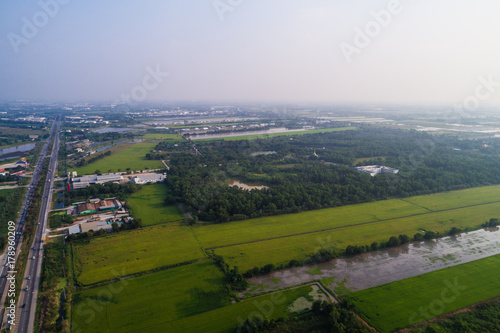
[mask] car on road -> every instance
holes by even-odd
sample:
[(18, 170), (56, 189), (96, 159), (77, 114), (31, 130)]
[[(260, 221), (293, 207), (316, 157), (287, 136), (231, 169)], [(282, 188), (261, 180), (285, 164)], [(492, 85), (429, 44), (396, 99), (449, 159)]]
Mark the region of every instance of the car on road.
[(33, 255), (32, 260), (35, 260), (35, 256), (34, 257)]
[(30, 278), (30, 275), (28, 275), (27, 280), (31, 279)]
[(26, 288), (23, 290), (28, 291), (29, 287), (27, 285)]

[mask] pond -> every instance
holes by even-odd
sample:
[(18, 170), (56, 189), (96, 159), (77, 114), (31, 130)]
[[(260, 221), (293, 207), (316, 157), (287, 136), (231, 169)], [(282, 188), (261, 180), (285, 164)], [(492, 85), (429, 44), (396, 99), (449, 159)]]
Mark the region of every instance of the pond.
[(30, 151), (35, 148), (36, 144), (35, 143), (31, 143), (29, 144), (25, 144), (17, 146), (1, 149), (0, 150), (0, 160), (23, 156), (24, 154), (25, 153)]
[(127, 141), (128, 141), (128, 139), (124, 139), (124, 140), (119, 141), (112, 144), (107, 145), (100, 147), (96, 149), (95, 148), (96, 153), (107, 149), (114, 146), (118, 145)]
[[(57, 191), (57, 200), (54, 205), (54, 209), (60, 209), (65, 208), (64, 196), (64, 192), (63, 191), (59, 191), (58, 193)], [(59, 201), (60, 200), (62, 201)]]

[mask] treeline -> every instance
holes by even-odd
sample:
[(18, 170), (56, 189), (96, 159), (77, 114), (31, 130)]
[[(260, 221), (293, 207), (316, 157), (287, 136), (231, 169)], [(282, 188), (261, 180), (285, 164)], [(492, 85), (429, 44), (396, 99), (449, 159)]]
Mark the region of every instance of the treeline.
[[(59, 287), (61, 280), (69, 277), (68, 274), (71, 270), (70, 257), (70, 249), (65, 243), (63, 239), (59, 238), (52, 241), (45, 246), (44, 253), (44, 259), (42, 265), (40, 295), (39, 294), (40, 309), (38, 325), (38, 331), (43, 332), (63, 332), (69, 330), (69, 324), (68, 320), (70, 311), (70, 293), (66, 290), (63, 294)], [(70, 285), (63, 288), (66, 289), (71, 289), (71, 281), (68, 281)]]
[(0, 207), (1, 205), (0, 214), (0, 252), (3, 252), (6, 246), (7, 236), (7, 225), (8, 221), (13, 221), (17, 222), (16, 218), (21, 206), (23, 202), (23, 199), (25, 192), (24, 188), (15, 188), (6, 195), (0, 195)]
[(69, 191), (67, 193), (67, 198), (71, 203), (86, 200), (90, 198), (98, 197), (102, 199), (110, 197), (115, 197), (119, 200), (125, 200), (126, 197), (131, 194), (134, 193), (142, 188), (142, 186), (138, 184), (130, 182), (123, 184), (110, 183), (100, 184), (94, 184), (89, 186), (85, 188)]
[(130, 139), (134, 137), (133, 133), (127, 132), (108, 132), (104, 133), (92, 132), (88, 131), (83, 133), (84, 138), (94, 142), (101, 142), (113, 140), (117, 140), (130, 138)]
[[(26, 121), (5, 120), (2, 120), (2, 127), (6, 127), (20, 129), (39, 130), (43, 130), (47, 125), (46, 123), (42, 123)], [(24, 116), (24, 115), (20, 113), (16, 115), (19, 116)]]
[[(386, 241), (376, 242), (366, 245), (348, 245), (343, 253), (339, 254), (353, 255), (399, 246), (415, 241), (419, 242), (421, 241), (435, 239), (458, 234), (469, 230), (468, 228), (462, 229), (453, 226), (448, 232), (443, 233), (431, 231), (426, 231), (423, 233), (416, 233), (412, 238), (402, 233), (398, 236), (392, 236)], [(248, 278), (261, 275), (268, 274), (276, 270), (280, 270), (288, 268), (309, 266), (337, 258), (337, 254), (334, 248), (325, 248), (318, 251), (313, 255), (302, 261), (295, 260), (290, 260), (287, 264), (283, 264), (276, 266), (273, 264), (267, 264), (261, 267), (256, 266), (248, 270), (241, 275), (245, 278)], [(485, 227), (493, 227), (500, 224), (496, 218), (493, 218), (481, 226)]]
[[(20, 134), (10, 134), (7, 136), (0, 136), (0, 146), (15, 145), (13, 144), (20, 143), (25, 143), (30, 140), (28, 134), (24, 135)], [(44, 138), (48, 137), (48, 134), (47, 134), (39, 137)]]
[[(4, 176), (0, 175), (0, 183), (3, 182), (7, 182), (14, 181), (18, 180), (19, 177), (16, 175), (9, 174)], [(22, 167), (19, 167), (13, 170), (10, 170), (8, 171), (12, 173), (22, 170)], [(2, 198), (0, 195), (0, 200), (1, 202)]]
[(239, 272), (239, 268), (236, 266), (232, 268), (225, 262), (223, 256), (216, 255), (212, 252), (210, 256), (214, 261), (218, 267), (222, 270), (226, 278), (226, 282), (230, 285), (233, 290), (239, 291), (243, 291), (248, 287), (249, 283), (244, 279), (243, 275)]
[(297, 260), (293, 259), (289, 261), (286, 265), (280, 265), (276, 266), (273, 264), (267, 264), (261, 267), (254, 266), (253, 268), (248, 270), (242, 274), (244, 278), (249, 278), (255, 276), (267, 274), (277, 270), (288, 268), (310, 266), (336, 258), (337, 254), (333, 248), (328, 248), (326, 249), (321, 249), (314, 254), (302, 261)]
[(411, 238), (403, 233), (398, 236), (391, 236), (388, 241), (384, 242), (374, 242), (369, 245), (348, 245), (345, 250), (345, 255), (353, 255), (386, 248), (394, 247), (406, 244), (412, 241), (421, 241), (428, 240), (445, 237), (446, 236), (451, 236), (469, 230), (467, 229), (460, 229), (456, 227), (452, 227), (448, 233), (442, 233), (430, 231), (425, 231), (424, 235), (421, 233), (417, 233)]
[(95, 155), (87, 160), (84, 158), (79, 160), (76, 164), (77, 167), (82, 167), (88, 164), (91, 164), (112, 154), (112, 152), (108, 150), (104, 153), (98, 154), (100, 155)]
[(168, 158), (170, 154), (166, 153), (147, 153), (145, 156), (145, 160), (164, 160)]
[(491, 218), (490, 220), (482, 225), (482, 227), (498, 227), (496, 226), (500, 225), (499, 220), (496, 218)]
[(162, 141), (161, 141), (156, 145), (154, 149), (157, 151), (177, 151), (175, 152), (184, 151), (189, 151), (191, 148), (191, 144), (185, 141), (180, 142), (176, 140), (164, 140)]
[[(469, 143), (471, 150), (452, 150), (458, 140), (446, 137), (435, 138), (421, 132), (384, 129), (363, 128), (363, 130), (304, 135), (292, 137), (278, 137), (264, 140), (200, 142), (197, 146), (203, 154), (178, 153), (171, 156), (169, 176), (167, 182), (171, 191), (171, 200), (185, 204), (199, 220), (222, 222), (360, 203), (395, 197), (403, 197), (500, 183), (499, 157), (485, 152), (480, 141)], [(351, 167), (357, 157), (385, 157), (385, 165), (400, 169), (398, 174), (381, 174), (374, 177), (357, 171)], [(269, 189), (246, 191), (236, 187), (227, 186), (229, 179), (235, 179), (267, 185)], [(276, 153), (256, 156), (251, 154), (269, 150)]]

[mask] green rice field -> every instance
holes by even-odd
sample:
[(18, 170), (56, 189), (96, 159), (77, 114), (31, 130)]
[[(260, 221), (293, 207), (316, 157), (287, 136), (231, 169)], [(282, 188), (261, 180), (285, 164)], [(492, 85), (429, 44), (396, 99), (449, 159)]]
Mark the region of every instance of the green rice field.
[(467, 206), (492, 202), (500, 201), (500, 186), (489, 186), (473, 188), (462, 190), (438, 193), (429, 195), (416, 196), (404, 199), (403, 200), (417, 205), (425, 207), (430, 210), (434, 211)]
[(164, 201), (166, 197), (168, 190), (165, 184), (159, 184), (146, 185), (142, 187), (143, 188), (126, 199), (129, 204), (131, 212), (136, 218), (140, 218), (142, 221), (142, 226), (149, 226), (169, 222), (182, 220), (182, 216), (179, 211), (178, 207), (175, 205), (165, 206)]
[(323, 293), (315, 291), (312, 286), (306, 286), (298, 288), (266, 295), (246, 300), (204, 313), (151, 327), (147, 327), (152, 331), (159, 332), (179, 332), (202, 333), (216, 333), (233, 332), (248, 319), (258, 320), (267, 317), (271, 319), (283, 317), (289, 317), (299, 313), (302, 307), (311, 305), (313, 300), (318, 299), (317, 295), (320, 294), (322, 299), (326, 298)]
[(498, 279), (500, 272), (500, 254), (490, 257), (436, 271), (410, 278), (353, 293), (349, 297), (354, 300), (359, 314), (372, 325), (382, 332), (391, 332), (399, 328), (403, 328), (450, 312), (500, 295), (500, 283)]
[(134, 230), (121, 232), (72, 243), (74, 272), (77, 279), (81, 284), (87, 285), (115, 278), (116, 273), (124, 276), (155, 269), (161, 267), (174, 265), (206, 257), (190, 229), (177, 223), (172, 223)]
[[(495, 199), (495, 191), (499, 186), (435, 194), (441, 199), (433, 201), (432, 196), (414, 197), (402, 200), (396, 199), (363, 204), (234, 222), (223, 224), (199, 225), (192, 228), (175, 222), (107, 236), (75, 243), (74, 247), (79, 281), (85, 285), (113, 278), (109, 271), (125, 264), (127, 275), (204, 257), (203, 249), (214, 249), (215, 253), (224, 256), (229, 264), (239, 267), (241, 271), (271, 263), (275, 265), (286, 264), (293, 259), (302, 260), (323, 248), (334, 248), (340, 253), (349, 245), (367, 245), (373, 242), (387, 241), (390, 236), (405, 234), (411, 237), (422, 230), (430, 230), (436, 232), (448, 232), (452, 227), (463, 228), (476, 228), (493, 217), (499, 217), (500, 202), (478, 205), (481, 201), (489, 202)], [(131, 201), (132, 211), (140, 217), (146, 225), (161, 223), (178, 218), (177, 212), (172, 213), (169, 207), (162, 207), (165, 188), (159, 184), (144, 186)], [(451, 198), (469, 196), (475, 199), (456, 201), (456, 205), (475, 204), (469, 207), (431, 212), (425, 205), (434, 209), (450, 207)]]
[[(108, 285), (86, 290), (76, 294), (73, 309), (73, 330), (79, 328), (84, 332), (128, 332), (137, 330), (146, 331), (148, 327), (152, 327), (183, 318), (226, 306), (230, 304), (230, 298), (225, 288), (223, 275), (211, 260), (203, 260), (203, 261), (131, 279), (124, 280)], [(96, 308), (102, 311), (91, 311)]]
[(160, 169), (165, 168), (160, 160), (145, 160), (145, 155), (155, 148), (156, 143), (141, 142), (133, 145), (111, 155), (92, 163), (79, 168), (70, 169), (69, 171), (77, 171), (78, 175), (94, 174), (95, 170), (99, 170), (103, 173), (114, 172), (118, 172), (119, 168), (123, 173), (128, 167), (132, 171), (143, 170), (147, 168), (152, 169)]
[(206, 226), (199, 226), (194, 229), (201, 243), (207, 248), (217, 247), (248, 242), (270, 238), (297, 234), (314, 231), (320, 231), (327, 229), (341, 227), (417, 214), (428, 213), (429, 210), (398, 199), (383, 201), (303, 212), (299, 213), (274, 216), (252, 219), (236, 222)]
[[(402, 233), (411, 237), (421, 229), (439, 232), (448, 232), (452, 227), (463, 228), (468, 227), (472, 228), (477, 227), (491, 218), (500, 216), (500, 202), (481, 206), (477, 206), (396, 219), (374, 223), (296, 236), (260, 241), (215, 249), (215, 253), (224, 256), (229, 264), (238, 266), (243, 272), (255, 266), (261, 267), (266, 264), (271, 263), (275, 265), (286, 264), (293, 259), (302, 260), (323, 248), (334, 248), (339, 254), (349, 245), (368, 245), (375, 241), (387, 241), (390, 236), (397, 236)], [(263, 239), (269, 236), (263, 232)]]

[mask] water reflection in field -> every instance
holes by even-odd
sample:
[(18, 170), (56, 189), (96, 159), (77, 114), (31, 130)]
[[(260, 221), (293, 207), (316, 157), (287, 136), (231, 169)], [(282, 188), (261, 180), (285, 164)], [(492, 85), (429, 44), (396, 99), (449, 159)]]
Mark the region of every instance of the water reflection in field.
[(25, 144), (11, 147), (2, 149), (0, 149), (0, 160), (17, 157), (23, 156), (26, 152), (28, 152), (33, 149), (36, 145), (35, 143), (31, 143), (29, 144)]
[(364, 289), (456, 265), (495, 255), (500, 253), (500, 233), (498, 228), (487, 228), (479, 230), (445, 238), (420, 242), (415, 242), (401, 246), (384, 250), (375, 251), (341, 259), (336, 259), (310, 266), (298, 267), (278, 271), (262, 276), (249, 279), (253, 286), (260, 285), (258, 290), (251, 291), (252, 289), (242, 292), (241, 296), (247, 293), (256, 293), (284, 287), (319, 279), (323, 279), (332, 291), (339, 287), (346, 288), (352, 291)]

